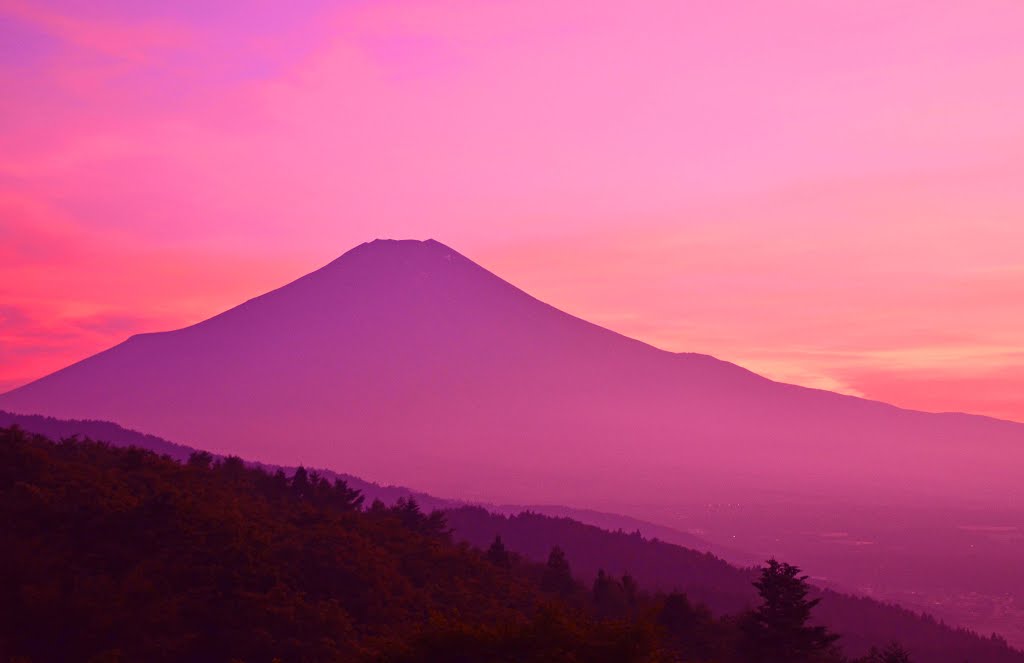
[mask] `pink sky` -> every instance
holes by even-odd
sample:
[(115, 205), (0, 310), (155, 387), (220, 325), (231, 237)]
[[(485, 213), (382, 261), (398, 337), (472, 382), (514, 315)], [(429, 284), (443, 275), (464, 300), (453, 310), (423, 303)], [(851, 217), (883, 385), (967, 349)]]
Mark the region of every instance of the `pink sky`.
[(932, 410), (965, 410), (1024, 421), (1024, 6), (1019, 0), (965, 2), (887, 0), (739, 2), (361, 2), (335, 3), (83, 2), (52, 3), (0, 0), (0, 229), (0, 391), (26, 382), (140, 332), (184, 326), (313, 270), (360, 242), (377, 237), (434, 237), (558, 308), (668, 349), (707, 352), (775, 378)]

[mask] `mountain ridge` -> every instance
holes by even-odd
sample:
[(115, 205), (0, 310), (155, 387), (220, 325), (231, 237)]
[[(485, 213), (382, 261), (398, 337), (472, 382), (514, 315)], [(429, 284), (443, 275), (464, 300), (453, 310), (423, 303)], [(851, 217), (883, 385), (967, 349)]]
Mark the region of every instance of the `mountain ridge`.
[[(652, 500), (669, 488), (670, 476), (684, 476), (695, 485), (689, 495), (723, 494), (721, 482), (707, 479), (729, 465), (748, 488), (764, 491), (788, 485), (828, 494), (886, 493), (886, 499), (974, 499), (994, 501), (1023, 497), (1021, 473), (1004, 460), (1024, 455), (1024, 425), (963, 413), (923, 413), (856, 397), (776, 382), (729, 362), (698, 353), (671, 353), (570, 315), (531, 296), (436, 240), (378, 240), (357, 246), (321, 268), (208, 319), (180, 329), (143, 334), (0, 396), (0, 407), (16, 412), (105, 419), (225, 453), (239, 452), (268, 461), (329, 465), (344, 457), (361, 473), (393, 483), (414, 483), (424, 471), (438, 481), (428, 489), (493, 502), (560, 502), (578, 494), (581, 504), (607, 509), (609, 495), (627, 490), (633, 502)], [(953, 464), (962, 470), (953, 491), (935, 491), (929, 479)], [(295, 449), (281, 439), (292, 431), (314, 440), (329, 432), (338, 443)], [(627, 466), (636, 480), (602, 493), (593, 491), (593, 479), (622, 484), (615, 472)], [(841, 459), (822, 455), (823, 444)]]
[(441, 257), (454, 258), (475, 268), (496, 281), (555, 313), (599, 331), (667, 355), (705, 362), (776, 385), (888, 407), (902, 412), (949, 417), (966, 417), (1019, 426), (1024, 426), (1021, 422), (980, 414), (961, 411), (925, 411), (899, 406), (885, 401), (775, 380), (759, 374), (736, 363), (707, 353), (684, 351), (671, 351), (598, 325), (548, 304), (495, 275), (450, 247), (432, 238), (423, 240), (378, 238), (359, 244), (321, 267), (267, 292), (253, 297), (209, 318), (180, 328), (136, 333), (116, 345), (39, 378), (0, 394), (0, 398), (8, 397), (42, 380), (48, 379), (84, 362), (134, 342), (197, 329), (257, 303), (308, 280), (326, 276), (345, 261), (378, 248), (420, 251), (424, 248)]

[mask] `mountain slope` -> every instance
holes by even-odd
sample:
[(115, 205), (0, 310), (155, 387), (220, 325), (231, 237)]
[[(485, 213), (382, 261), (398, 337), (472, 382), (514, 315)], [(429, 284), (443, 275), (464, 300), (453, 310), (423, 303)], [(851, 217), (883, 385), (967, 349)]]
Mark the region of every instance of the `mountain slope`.
[(176, 331), (142, 335), (0, 397), (0, 407), (17, 412), (104, 419), (218, 452), (242, 454), (268, 462), (346, 467), (356, 474), (471, 499), (582, 504), (595, 507), (794, 492), (901, 502), (946, 500), (1003, 503), (1024, 497), (1024, 425), (959, 414), (925, 414), (845, 396), (776, 383), (705, 355), (668, 353), (570, 316), (543, 304), (436, 241), (377, 241), (359, 246), (316, 272), (196, 325)]

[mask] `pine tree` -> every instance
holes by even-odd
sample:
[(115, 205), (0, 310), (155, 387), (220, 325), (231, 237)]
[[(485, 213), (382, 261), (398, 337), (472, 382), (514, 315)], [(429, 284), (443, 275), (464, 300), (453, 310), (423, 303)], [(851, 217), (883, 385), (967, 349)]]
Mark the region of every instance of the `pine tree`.
[(628, 615), (632, 613), (637, 604), (639, 588), (638, 584), (634, 578), (627, 572), (622, 577), (621, 583), (622, 585), (625, 605)]
[(310, 489), (309, 475), (307, 471), (303, 466), (299, 466), (294, 473), (292, 477), (290, 486), (293, 494), (297, 497), (304, 498), (308, 496)]
[[(704, 605), (691, 603), (686, 594), (674, 592), (664, 598), (657, 615), (657, 622), (663, 629), (670, 648), (679, 653), (682, 660), (715, 661), (726, 659), (726, 646), (709, 609)], [(726, 660), (735, 660), (731, 656)]]
[(345, 511), (357, 511), (361, 509), (365, 499), (360, 490), (356, 489), (350, 488), (345, 480), (341, 479), (335, 479), (332, 489), (331, 503), (338, 508)]
[(204, 451), (196, 451), (191, 453), (186, 464), (190, 467), (198, 469), (207, 469), (211, 467), (214, 459), (211, 453)]
[(393, 512), (397, 514), (404, 525), (410, 529), (418, 531), (425, 517), (417, 501), (412, 497), (400, 497), (392, 508)]
[(427, 515), (423, 512), (415, 498), (410, 496), (399, 498), (390, 510), (397, 515), (404, 525), (410, 529), (429, 536), (447, 537), (450, 533), (447, 527), (446, 519), (443, 512), (436, 510)]
[(912, 660), (908, 652), (897, 642), (891, 642), (883, 651), (873, 647), (869, 653), (865, 663), (911, 663)]
[(497, 535), (487, 551), (486, 556), (489, 561), (500, 568), (511, 568), (511, 560), (507, 549), (503, 543), (500, 535)]
[(800, 568), (770, 559), (755, 584), (762, 599), (762, 605), (748, 615), (744, 623), (744, 643), (748, 661), (759, 663), (798, 663), (821, 660), (832, 651), (838, 636), (831, 633), (824, 627), (809, 625), (811, 612), (821, 599), (807, 599), (810, 588), (806, 576), (800, 576)]
[(598, 615), (603, 618), (621, 618), (626, 616), (630, 610), (629, 599), (627, 593), (626, 582), (630, 583), (629, 591), (635, 592), (635, 583), (629, 575), (623, 576), (623, 583), (605, 573), (604, 569), (599, 569), (598, 574), (594, 582), (592, 591), (595, 608)]
[(227, 476), (237, 479), (243, 476), (245, 472), (245, 465), (243, 460), (237, 456), (230, 455), (225, 457), (220, 466), (220, 470)]
[(568, 561), (563, 550), (558, 546), (554, 546), (550, 552), (547, 564), (542, 577), (541, 587), (545, 591), (563, 596), (568, 596), (572, 593), (575, 586)]

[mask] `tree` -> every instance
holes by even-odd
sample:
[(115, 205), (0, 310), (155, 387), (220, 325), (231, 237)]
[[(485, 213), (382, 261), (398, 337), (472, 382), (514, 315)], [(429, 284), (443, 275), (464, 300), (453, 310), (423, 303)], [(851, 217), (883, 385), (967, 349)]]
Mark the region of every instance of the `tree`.
[(191, 453), (187, 462), (188, 467), (204, 470), (210, 468), (214, 460), (211, 453), (204, 451), (196, 451)]
[(283, 470), (279, 468), (272, 475), (268, 474), (264, 471), (258, 472), (256, 482), (262, 493), (269, 498), (277, 498), (287, 494), (289, 485), (289, 481)]
[(400, 497), (392, 508), (393, 512), (398, 515), (402, 523), (411, 530), (418, 530), (425, 517), (417, 501), (411, 497)]
[(428, 536), (437, 537), (447, 537), (449, 533), (444, 513), (437, 510), (433, 511), (428, 515), (424, 514), (414, 497), (400, 497), (391, 509), (399, 518), (404, 525), (412, 530)]
[(605, 573), (604, 569), (599, 569), (598, 573), (593, 585), (593, 597), (596, 613), (603, 618), (622, 618), (631, 616), (636, 605), (638, 587), (636, 582), (627, 572), (620, 581)]
[(356, 489), (350, 488), (345, 480), (339, 479), (335, 479), (332, 490), (331, 503), (338, 508), (345, 511), (356, 511), (361, 510), (364, 500), (365, 499), (360, 490)]
[(429, 536), (450, 539), (451, 532), (448, 528), (445, 513), (439, 510), (434, 510), (424, 519), (420, 532)]
[(592, 587), (592, 599), (598, 616), (605, 618), (616, 616), (621, 612), (622, 604), (622, 587), (610, 576), (603, 569), (599, 569)]
[(698, 613), (689, 600), (686, 594), (674, 592), (664, 598), (658, 617), (659, 624), (671, 635), (680, 635), (687, 636), (694, 630), (699, 620)]
[(243, 476), (245, 472), (245, 465), (243, 460), (237, 456), (230, 455), (225, 457), (220, 466), (220, 470), (226, 475), (234, 479), (237, 479)]
[(622, 585), (625, 604), (627, 612), (631, 614), (637, 604), (639, 588), (638, 584), (634, 578), (627, 572), (622, 577), (621, 583)]
[(568, 561), (563, 550), (557, 545), (552, 548), (542, 577), (541, 588), (547, 592), (557, 594), (564, 597), (572, 594), (575, 586)]
[(303, 466), (299, 466), (295, 471), (292, 477), (290, 486), (293, 494), (297, 497), (304, 498), (308, 496), (310, 489), (309, 475), (307, 471)]
[(821, 599), (807, 599), (809, 588), (806, 575), (800, 576), (801, 570), (794, 566), (771, 559), (761, 571), (759, 579), (753, 583), (762, 599), (762, 604), (745, 619), (743, 625), (745, 652), (749, 661), (760, 663), (801, 663), (807, 661), (827, 660), (827, 656), (831, 653), (838, 636), (831, 633), (824, 627), (809, 625), (811, 612)]
[(503, 543), (500, 535), (496, 535), (495, 539), (487, 551), (486, 556), (489, 561), (500, 568), (511, 568), (511, 560), (507, 549)]
[(683, 660), (723, 660), (726, 639), (716, 627), (716, 622), (711, 612), (706, 606), (699, 604), (692, 604), (686, 594), (674, 592), (664, 597), (657, 614), (657, 622), (665, 634), (668, 645), (680, 654)]
[(883, 650), (879, 650), (873, 646), (864, 663), (911, 663), (912, 660), (908, 652), (897, 642), (892, 642)]

